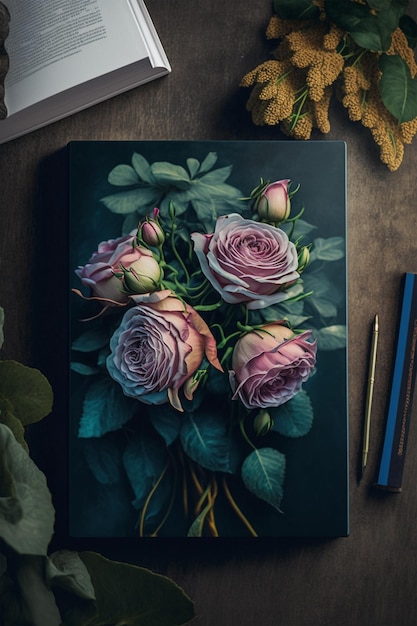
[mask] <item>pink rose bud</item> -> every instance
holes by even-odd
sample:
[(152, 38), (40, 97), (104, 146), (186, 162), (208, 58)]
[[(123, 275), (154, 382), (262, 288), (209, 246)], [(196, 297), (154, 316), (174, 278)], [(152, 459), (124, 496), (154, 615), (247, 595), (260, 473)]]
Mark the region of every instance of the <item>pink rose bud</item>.
[(268, 185), (257, 199), (255, 205), (255, 210), (261, 219), (268, 222), (277, 223), (287, 219), (290, 213), (291, 205), (288, 190), (289, 179), (279, 180)]
[(157, 247), (161, 246), (165, 240), (165, 235), (159, 223), (153, 219), (148, 219), (139, 225), (139, 232), (141, 240), (146, 244), (150, 246)]
[(149, 250), (143, 247), (139, 247), (135, 249), (141, 254), (140, 258), (131, 264), (129, 268), (122, 267), (124, 286), (127, 292), (134, 294), (143, 294), (155, 291), (158, 287), (162, 276), (162, 272), (158, 263)]

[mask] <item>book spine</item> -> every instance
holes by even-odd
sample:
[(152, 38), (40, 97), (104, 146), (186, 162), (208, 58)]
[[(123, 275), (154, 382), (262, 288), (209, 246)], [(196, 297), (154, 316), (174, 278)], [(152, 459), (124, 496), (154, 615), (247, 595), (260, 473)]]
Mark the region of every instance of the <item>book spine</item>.
[(386, 425), (385, 436), (376, 487), (396, 492), (401, 492), (404, 466), (412, 406), (417, 367), (416, 358), (417, 328), (417, 275), (412, 273), (406, 273), (403, 294), (397, 346)]

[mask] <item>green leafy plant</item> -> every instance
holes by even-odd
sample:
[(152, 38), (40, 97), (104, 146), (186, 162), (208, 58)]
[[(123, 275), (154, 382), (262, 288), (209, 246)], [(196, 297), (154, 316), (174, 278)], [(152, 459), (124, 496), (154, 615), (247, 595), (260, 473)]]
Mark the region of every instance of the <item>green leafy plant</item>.
[[(48, 380), (38, 371), (13, 361), (0, 361), (0, 602), (2, 609), (1, 620), (2, 626), (109, 626), (123, 623), (135, 626), (173, 626), (189, 622), (194, 617), (193, 604), (181, 589), (171, 580), (141, 567), (109, 560), (97, 553), (60, 550), (48, 555), (48, 547), (54, 532), (55, 512), (45, 476), (30, 458), (24, 436), (25, 427), (43, 418), (51, 411), (53, 396)], [(4, 311), (0, 307), (0, 348), (3, 342)]]
[(380, 149), (380, 158), (392, 170), (396, 170), (402, 162), (405, 144), (410, 144), (417, 131), (417, 67), (414, 54), (417, 38), (417, 23), (406, 13), (409, 0), (274, 0), (274, 12), (266, 32), (267, 38), (279, 42), (272, 52), (272, 58), (245, 75), (241, 84), (253, 89), (247, 104), (255, 124), (279, 124), (284, 133), (299, 139), (309, 139), (314, 128), (326, 134), (330, 130), (329, 107), (333, 95), (340, 99), (352, 121), (359, 121), (371, 131), (374, 140)]
[[(168, 214), (169, 204), (174, 202), (177, 216), (182, 215), (187, 209), (191, 208), (198, 212), (199, 220), (210, 229), (214, 212), (219, 210), (220, 203), (222, 213), (226, 214), (239, 206), (241, 194), (238, 189), (225, 182), (232, 172), (230, 166), (214, 169), (217, 159), (217, 154), (211, 151), (201, 163), (195, 158), (186, 159), (187, 169), (182, 166), (167, 162), (155, 162), (150, 165), (143, 155), (136, 153), (132, 155), (131, 164), (121, 164), (112, 169), (108, 176), (108, 183), (121, 189), (101, 199), (102, 203), (112, 212), (126, 216), (122, 230), (124, 234), (136, 227), (139, 219), (144, 217), (157, 205), (163, 214)], [(188, 216), (192, 222), (191, 210)]]

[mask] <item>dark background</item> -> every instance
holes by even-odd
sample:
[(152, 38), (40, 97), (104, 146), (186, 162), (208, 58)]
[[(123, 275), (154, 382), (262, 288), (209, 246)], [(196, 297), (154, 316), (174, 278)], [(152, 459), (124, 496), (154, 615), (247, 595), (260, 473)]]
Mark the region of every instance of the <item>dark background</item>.
[[(416, 143), (407, 146), (402, 166), (392, 174), (379, 160), (378, 151), (366, 129), (347, 120), (346, 112), (334, 101), (331, 110), (331, 133), (313, 138), (321, 141), (344, 140), (347, 144), (349, 305), (349, 383), (351, 535), (336, 540), (306, 539), (278, 540), (158, 541), (139, 542), (135, 552), (123, 541), (110, 542), (107, 549), (118, 559), (138, 563), (170, 576), (195, 600), (198, 626), (353, 626), (415, 625), (417, 618), (417, 493), (415, 482), (417, 471), (415, 408), (412, 416), (402, 494), (379, 493), (372, 486), (378, 467), (393, 363), (402, 273), (417, 270), (416, 209)], [(286, 139), (276, 128), (255, 128), (244, 106), (250, 91), (238, 87), (244, 74), (266, 59), (269, 47), (263, 34), (271, 14), (271, 2), (178, 0), (174, 3), (148, 0), (147, 4), (172, 65), (172, 74), (0, 147), (0, 303), (6, 310), (5, 344), (1, 355), (41, 368), (55, 386), (55, 412), (30, 431), (35, 459), (46, 472), (57, 501), (63, 496), (59, 486), (65, 478), (54, 473), (54, 457), (67, 455), (63, 435), (67, 424), (66, 383), (62, 376), (66, 342), (55, 319), (66, 314), (68, 263), (65, 247), (66, 227), (64, 216), (65, 181), (59, 178), (60, 164), (56, 153), (70, 141), (80, 139), (145, 140)], [(357, 485), (357, 466), (361, 445), (370, 325), (376, 311), (380, 315), (381, 331), (377, 365), (369, 462), (364, 479)], [(417, 19), (416, 2), (410, 2), (409, 13)], [(98, 549), (92, 540), (79, 548)]]

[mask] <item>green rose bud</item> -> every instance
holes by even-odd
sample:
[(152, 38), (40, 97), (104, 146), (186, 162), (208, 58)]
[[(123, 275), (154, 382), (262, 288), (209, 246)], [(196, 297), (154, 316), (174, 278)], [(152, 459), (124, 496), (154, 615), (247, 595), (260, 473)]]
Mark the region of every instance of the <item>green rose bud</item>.
[(134, 294), (142, 294), (154, 292), (158, 287), (162, 277), (162, 271), (158, 263), (154, 257), (151, 251), (143, 247), (139, 247), (135, 250), (140, 252), (140, 258), (129, 266), (129, 268), (122, 267), (124, 287), (127, 293)]
[(262, 409), (255, 418), (254, 423), (254, 430), (258, 436), (262, 436), (267, 434), (273, 425), (273, 421), (268, 412), (264, 409)]
[(297, 270), (300, 274), (304, 271), (308, 264), (310, 259), (310, 255), (309, 246), (305, 246), (299, 250), (298, 255), (298, 266)]

